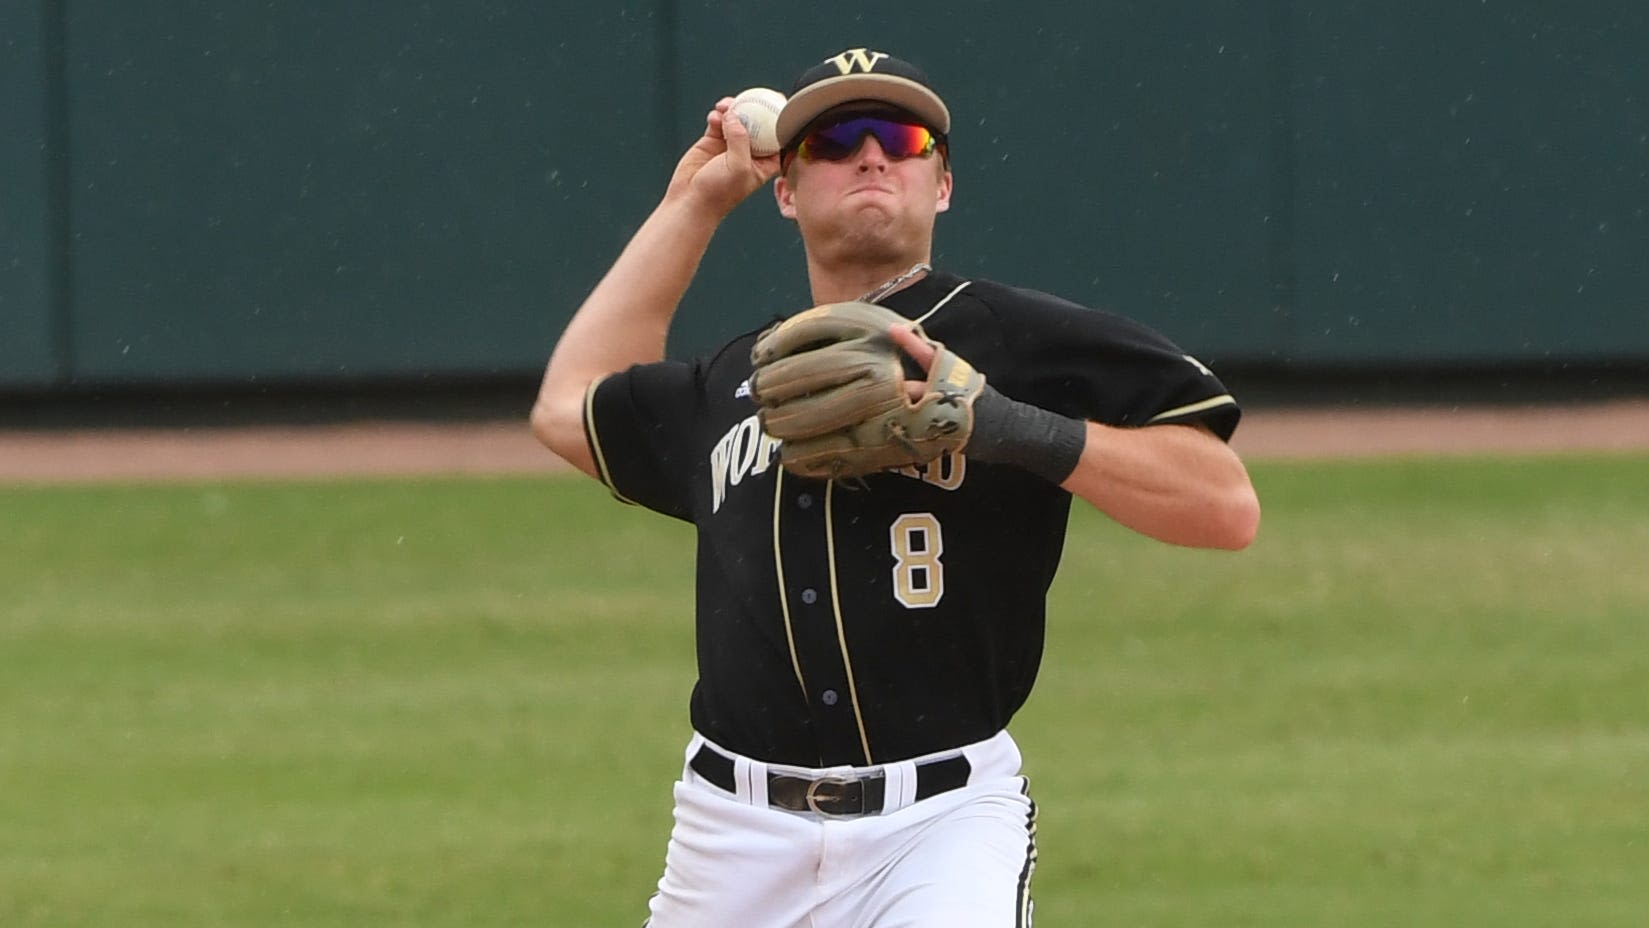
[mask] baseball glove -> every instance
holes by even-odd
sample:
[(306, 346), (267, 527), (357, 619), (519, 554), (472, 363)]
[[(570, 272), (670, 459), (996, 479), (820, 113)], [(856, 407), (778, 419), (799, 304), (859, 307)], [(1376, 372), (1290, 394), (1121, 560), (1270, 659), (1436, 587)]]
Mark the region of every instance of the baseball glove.
[[(887, 469), (930, 462), (946, 452), (962, 450), (970, 437), (973, 423), (973, 402), (984, 388), (985, 377), (964, 360), (925, 335), (920, 326), (883, 307), (864, 302), (842, 302), (811, 308), (761, 333), (752, 349), (753, 373), (750, 384), (763, 430), (781, 442), (780, 461), (787, 470), (804, 477), (823, 479), (858, 477)], [(913, 401), (907, 391), (904, 355), (887, 333), (892, 324), (908, 326), (937, 349), (921, 399)]]

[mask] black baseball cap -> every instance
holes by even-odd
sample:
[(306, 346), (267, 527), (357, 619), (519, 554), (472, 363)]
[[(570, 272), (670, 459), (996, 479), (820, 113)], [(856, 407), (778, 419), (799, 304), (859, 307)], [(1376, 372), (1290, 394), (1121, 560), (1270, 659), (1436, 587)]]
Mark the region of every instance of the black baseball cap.
[(797, 78), (777, 121), (776, 134), (782, 148), (788, 148), (805, 127), (822, 113), (844, 103), (867, 100), (886, 103), (911, 113), (940, 135), (947, 135), (950, 129), (950, 115), (945, 103), (931, 87), (924, 72), (914, 65), (884, 52), (854, 47), (831, 57), (805, 71)]

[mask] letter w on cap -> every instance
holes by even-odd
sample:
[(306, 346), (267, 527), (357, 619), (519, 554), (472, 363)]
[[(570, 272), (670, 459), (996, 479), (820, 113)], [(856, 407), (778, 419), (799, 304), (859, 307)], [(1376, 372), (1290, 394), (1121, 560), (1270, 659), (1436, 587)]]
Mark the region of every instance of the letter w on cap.
[(834, 63), (843, 75), (851, 74), (856, 70), (864, 72), (871, 72), (880, 60), (889, 57), (888, 53), (878, 52), (871, 52), (864, 48), (857, 48), (848, 50), (828, 60)]

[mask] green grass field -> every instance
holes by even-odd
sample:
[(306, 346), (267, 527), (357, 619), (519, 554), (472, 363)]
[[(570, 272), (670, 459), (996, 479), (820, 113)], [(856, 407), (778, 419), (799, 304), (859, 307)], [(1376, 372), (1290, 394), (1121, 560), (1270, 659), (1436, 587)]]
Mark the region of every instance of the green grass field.
[[(661, 864), (692, 676), (690, 528), (614, 503), (593, 481), (546, 478), (0, 489), (0, 926), (637, 926)], [(1081, 509), (1051, 606), (1050, 650), (1039, 689), (1015, 726), (1042, 811), (1039, 926), (1633, 926), (1649, 920), (1649, 459), (1625, 457), (1253, 465), (1266, 513), (1260, 541), (1241, 555), (1176, 550), (1129, 534)]]

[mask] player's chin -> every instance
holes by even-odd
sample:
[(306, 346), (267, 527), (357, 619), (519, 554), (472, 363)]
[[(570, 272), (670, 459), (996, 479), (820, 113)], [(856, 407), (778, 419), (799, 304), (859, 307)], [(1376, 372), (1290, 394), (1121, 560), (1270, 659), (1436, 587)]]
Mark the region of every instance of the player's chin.
[(869, 204), (855, 211), (840, 225), (837, 239), (854, 259), (866, 262), (876, 263), (902, 260), (911, 253), (914, 245), (921, 238), (906, 217), (879, 204)]

